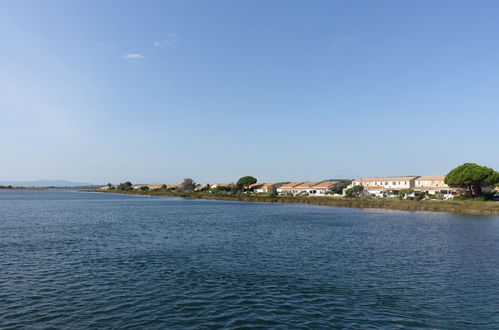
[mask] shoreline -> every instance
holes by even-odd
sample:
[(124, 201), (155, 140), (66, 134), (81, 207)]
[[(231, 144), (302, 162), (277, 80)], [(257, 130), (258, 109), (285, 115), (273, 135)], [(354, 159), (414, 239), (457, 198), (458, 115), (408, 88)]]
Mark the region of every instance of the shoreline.
[(356, 199), (314, 196), (300, 197), (275, 197), (248, 195), (216, 195), (208, 193), (200, 193), (196, 192), (192, 193), (153, 191), (121, 191), (83, 190), (88, 192), (111, 193), (163, 197), (178, 197), (188, 199), (213, 200), (252, 202), (283, 203), (309, 204), (322, 206), (343, 207), (366, 209), (382, 209), (415, 212), (440, 212), (460, 214), (488, 216), (499, 216), (499, 202), (493, 201), (456, 201), (452, 200), (446, 201), (419, 201), (397, 200), (367, 199), (360, 198)]
[(14, 187), (8, 188), (4, 187), (6, 188), (0, 188), (0, 191), (4, 191), (19, 190), (47, 190), (50, 188), (44, 187)]

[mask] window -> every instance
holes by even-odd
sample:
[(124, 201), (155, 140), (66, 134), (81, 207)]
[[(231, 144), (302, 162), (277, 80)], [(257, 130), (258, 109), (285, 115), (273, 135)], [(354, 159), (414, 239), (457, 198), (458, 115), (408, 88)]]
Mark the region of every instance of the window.
[(385, 185), (388, 185), (388, 182), (385, 182)]
[(393, 181), (393, 185), (396, 185), (398, 183), (394, 182)]

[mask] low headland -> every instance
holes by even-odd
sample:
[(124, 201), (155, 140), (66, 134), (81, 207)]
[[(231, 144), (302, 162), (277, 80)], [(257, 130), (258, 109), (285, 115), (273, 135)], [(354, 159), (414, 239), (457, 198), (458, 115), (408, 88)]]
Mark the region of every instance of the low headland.
[(134, 190), (130, 191), (120, 190), (112, 190), (108, 191), (100, 190), (85, 190), (104, 193), (114, 193), (138, 195), (151, 196), (158, 196), (177, 197), (191, 199), (220, 200), (229, 201), (256, 202), (287, 203), (294, 203), (309, 204), (325, 206), (358, 208), (371, 209), (385, 209), (405, 211), (414, 211), (443, 212), (464, 214), (494, 216), (499, 216), (499, 202), (495, 201), (451, 200), (404, 200), (392, 199), (352, 198), (324, 196), (272, 196), (245, 194), (214, 194), (209, 192), (171, 191), (146, 191)]
[(93, 191), (154, 196), (164, 196), (197, 199), (252, 202), (291, 203), (311, 204), (325, 206), (382, 209), (411, 211), (447, 212), (478, 215), (499, 216), (499, 173), (491, 168), (473, 163), (466, 163), (453, 169), (445, 176), (411, 176), (360, 178), (355, 180), (343, 179), (332, 179), (321, 181), (259, 183), (254, 176), (242, 176), (236, 183), (199, 185), (191, 178), (185, 178), (181, 184), (168, 185), (164, 184), (134, 185), (129, 181), (115, 185), (110, 184)]

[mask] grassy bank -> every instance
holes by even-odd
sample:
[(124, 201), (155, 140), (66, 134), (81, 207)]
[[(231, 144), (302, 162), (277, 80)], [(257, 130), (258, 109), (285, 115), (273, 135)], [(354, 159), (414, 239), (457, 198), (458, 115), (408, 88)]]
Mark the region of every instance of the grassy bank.
[[(152, 191), (114, 191), (107, 192), (138, 195), (179, 197), (183, 198), (234, 201), (253, 202), (301, 203), (328, 206), (360, 208), (370, 208), (387, 209), (407, 211), (420, 211), (445, 212), (479, 215), (490, 215), (499, 216), (499, 202), (487, 201), (458, 201), (451, 200), (447, 201), (431, 200), (416, 201), (402, 200), (370, 199), (366, 199), (360, 198), (356, 199), (308, 196), (304, 197), (274, 197), (250, 195), (221, 195), (202, 192), (186, 192)], [(93, 190), (99, 192), (105, 191)]]

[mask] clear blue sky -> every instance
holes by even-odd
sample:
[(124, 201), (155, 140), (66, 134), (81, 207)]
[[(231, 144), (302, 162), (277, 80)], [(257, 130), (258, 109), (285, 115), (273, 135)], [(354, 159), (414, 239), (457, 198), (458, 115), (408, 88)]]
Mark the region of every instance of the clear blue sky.
[(316, 180), (342, 177), (443, 174), (463, 162), (476, 162), (499, 170), (499, 1), (294, 1), (290, 0), (252, 1), (233, 0), (217, 1), (38, 1), (6, 0), (0, 1), (0, 180), (64, 179), (97, 183), (129, 181), (175, 183), (188, 176), (199, 182), (230, 182), (243, 175), (254, 175), (261, 181)]

